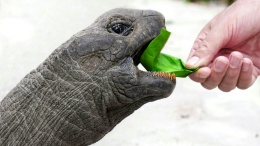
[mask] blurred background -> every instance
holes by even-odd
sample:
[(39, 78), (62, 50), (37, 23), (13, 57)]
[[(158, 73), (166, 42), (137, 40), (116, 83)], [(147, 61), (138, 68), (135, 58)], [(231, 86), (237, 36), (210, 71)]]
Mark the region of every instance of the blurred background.
[[(186, 61), (193, 42), (200, 31), (215, 15), (227, 7), (233, 1), (227, 0), (200, 0), (119, 0), (62, 0), (24, 0), (20, 1), (16, 0), (0, 0), (0, 99), (3, 99), (6, 94), (28, 73), (35, 68), (47, 58), (53, 50), (67, 40), (74, 34), (88, 26), (101, 14), (111, 9), (119, 7), (123, 8), (150, 9), (156, 10), (162, 13), (166, 18), (166, 25), (168, 30), (172, 32), (171, 36), (163, 51), (163, 52), (182, 59)], [(151, 103), (145, 105), (123, 121), (101, 140), (92, 146), (206, 146), (260, 146), (260, 83), (259, 78), (252, 87), (247, 90), (242, 90), (236, 89), (228, 93), (222, 92), (216, 89), (210, 91), (205, 89), (199, 84), (192, 81), (188, 78), (178, 78), (176, 87), (172, 95), (168, 98)]]

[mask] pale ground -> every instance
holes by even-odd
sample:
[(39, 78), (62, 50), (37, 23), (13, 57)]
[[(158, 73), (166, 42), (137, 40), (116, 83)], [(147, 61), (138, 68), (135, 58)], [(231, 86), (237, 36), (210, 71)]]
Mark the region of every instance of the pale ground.
[[(99, 15), (112, 8), (121, 7), (145, 9), (153, 9), (159, 11), (165, 15), (167, 22), (167, 29), (173, 33), (163, 52), (173, 55), (186, 60), (193, 42), (196, 36), (204, 25), (215, 15), (226, 7), (223, 5), (217, 5), (212, 4), (208, 5), (189, 4), (176, 0), (97, 0), (65, 0), (61, 1), (55, 0), (1, 0), (0, 23), (0, 100), (28, 73), (35, 68), (56, 48), (68, 39), (74, 34), (91, 24)], [(132, 146), (136, 145), (145, 146), (260, 146), (260, 84), (259, 79), (250, 89), (243, 91), (237, 89), (229, 93), (224, 93), (216, 89), (209, 91), (203, 88), (199, 84), (187, 79), (177, 79), (177, 86), (172, 95), (168, 98), (145, 105), (123, 121), (101, 140), (92, 146)]]

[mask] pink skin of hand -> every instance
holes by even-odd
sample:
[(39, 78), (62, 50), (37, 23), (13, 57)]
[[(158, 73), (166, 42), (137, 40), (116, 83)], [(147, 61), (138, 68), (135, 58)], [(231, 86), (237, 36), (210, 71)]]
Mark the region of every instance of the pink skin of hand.
[(193, 81), (200, 82), (205, 89), (213, 89), (218, 86), (219, 89), (225, 92), (229, 92), (237, 87), (241, 89), (247, 89), (252, 85), (260, 74), (260, 0), (238, 0), (216, 16), (203, 28), (197, 37), (192, 48), (186, 64), (188, 68), (204, 66), (200, 69), (189, 76)]

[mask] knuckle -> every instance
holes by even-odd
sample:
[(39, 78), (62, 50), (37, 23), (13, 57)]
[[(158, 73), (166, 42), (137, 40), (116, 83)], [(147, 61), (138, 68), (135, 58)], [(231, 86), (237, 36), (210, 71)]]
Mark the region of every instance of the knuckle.
[(209, 43), (205, 40), (200, 43), (200, 48), (199, 46), (198, 51), (205, 53), (209, 53), (210, 52), (209, 47)]
[(205, 81), (207, 79), (200, 78), (197, 72), (194, 73), (189, 76), (191, 80), (195, 81), (196, 82), (201, 83)]
[(233, 87), (234, 86), (223, 85), (225, 84), (221, 84), (217, 87), (222, 91), (225, 92), (229, 92), (233, 90), (234, 88), (235, 90), (235, 86)]
[(242, 90), (250, 88), (248, 87), (250, 86), (243, 84), (238, 84), (237, 87), (238, 88)]
[(197, 54), (205, 55), (204, 58), (206, 56), (212, 58), (214, 57), (212, 53), (212, 51), (209, 44), (206, 40), (203, 40), (200, 44), (196, 51)]
[(228, 71), (226, 76), (228, 76), (228, 78), (233, 78), (239, 76), (240, 71), (239, 73), (238, 70), (235, 70), (229, 69), (229, 71)]
[(199, 34), (195, 41), (193, 47), (194, 45), (194, 50), (195, 50), (199, 47), (206, 37), (207, 35), (203, 33), (202, 33), (200, 34)]
[(205, 88), (209, 90), (211, 90), (217, 87), (216, 85), (209, 84), (205, 82), (200, 84)]

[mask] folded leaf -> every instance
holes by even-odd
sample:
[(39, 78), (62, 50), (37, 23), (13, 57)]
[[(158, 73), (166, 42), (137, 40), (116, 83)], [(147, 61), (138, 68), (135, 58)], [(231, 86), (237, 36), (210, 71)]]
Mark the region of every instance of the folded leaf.
[(167, 29), (162, 28), (161, 32), (156, 38), (152, 40), (142, 55), (140, 59), (141, 64), (146, 68), (146, 70), (150, 71), (154, 71), (153, 68), (155, 62), (156, 64), (156, 59), (160, 53), (162, 49), (167, 41), (171, 33), (166, 30)]
[(160, 53), (159, 55), (154, 62), (153, 70), (151, 71), (162, 72), (167, 72), (172, 74), (173, 72), (176, 76), (177, 77), (186, 77), (192, 73), (198, 70), (198, 68), (190, 68), (188, 69), (185, 65), (185, 64), (181, 59), (174, 57), (171, 56), (166, 54)]
[(189, 69), (186, 67), (184, 62), (180, 59), (166, 54), (160, 53), (162, 49), (167, 41), (170, 35), (170, 31), (169, 33), (166, 29), (162, 28), (161, 33), (153, 40), (151, 42), (142, 55), (140, 61), (142, 65), (147, 69), (145, 70), (151, 71), (162, 72), (173, 73), (177, 76), (175, 77), (186, 77), (192, 73), (198, 70), (200, 68), (189, 68)]

